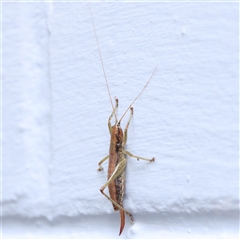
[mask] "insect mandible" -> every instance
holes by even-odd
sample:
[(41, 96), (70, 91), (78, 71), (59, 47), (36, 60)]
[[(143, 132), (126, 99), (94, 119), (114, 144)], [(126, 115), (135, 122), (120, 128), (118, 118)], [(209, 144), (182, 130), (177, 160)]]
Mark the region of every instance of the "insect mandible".
[[(133, 218), (132, 214), (123, 207), (123, 201), (125, 189), (125, 172), (127, 161), (125, 156), (128, 155), (139, 160), (145, 160), (151, 162), (155, 161), (155, 157), (150, 159), (137, 156), (124, 149), (124, 147), (127, 141), (127, 137), (128, 129), (131, 119), (133, 115), (133, 108), (132, 106), (147, 86), (154, 74), (157, 69), (157, 66), (153, 72), (149, 79), (141, 91), (129, 106), (119, 121), (116, 115), (116, 111), (118, 107), (118, 100), (119, 99), (115, 98), (115, 105), (114, 107), (109, 88), (104, 66), (101, 53), (97, 35), (94, 21), (91, 10), (89, 4), (88, 6), (91, 17), (98, 49), (100, 59), (105, 80), (110, 100), (112, 107), (112, 112), (108, 120), (108, 126), (111, 137), (110, 138), (110, 145), (109, 154), (105, 157), (98, 163), (99, 167), (98, 169), (99, 171), (103, 170), (102, 163), (108, 159), (109, 159), (108, 172), (108, 179), (106, 183), (100, 188), (100, 192), (110, 201), (111, 201), (114, 209), (114, 211), (119, 211), (121, 220), (120, 229), (119, 235), (121, 235), (125, 225), (125, 212), (130, 218), (132, 224), (133, 222)], [(130, 116), (125, 128), (123, 132), (121, 126), (121, 121), (125, 115), (130, 109)], [(115, 124), (111, 127), (111, 120), (114, 116), (115, 120)], [(109, 196), (103, 191), (107, 186), (109, 191)]]

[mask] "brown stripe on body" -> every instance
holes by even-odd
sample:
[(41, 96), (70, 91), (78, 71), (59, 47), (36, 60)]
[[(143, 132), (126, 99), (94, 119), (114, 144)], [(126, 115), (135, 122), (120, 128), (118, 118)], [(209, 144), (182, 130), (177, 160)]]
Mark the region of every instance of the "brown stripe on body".
[[(112, 175), (121, 158), (123, 157), (122, 150), (123, 130), (115, 125), (112, 127), (111, 136), (110, 146), (109, 153), (110, 151), (109, 157), (108, 178), (109, 179)], [(123, 199), (124, 193), (125, 173), (121, 173), (114, 181), (110, 183), (108, 187), (109, 189), (109, 194), (111, 198), (122, 206)], [(119, 209), (113, 204), (112, 204), (115, 211)]]

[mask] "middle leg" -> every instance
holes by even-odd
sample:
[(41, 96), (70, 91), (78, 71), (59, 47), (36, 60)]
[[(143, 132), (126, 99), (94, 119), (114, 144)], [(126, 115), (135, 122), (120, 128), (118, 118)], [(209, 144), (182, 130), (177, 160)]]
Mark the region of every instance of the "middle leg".
[(123, 153), (128, 155), (132, 157), (137, 159), (138, 160), (145, 160), (151, 162), (152, 162), (156, 159), (154, 157), (151, 159), (141, 157), (134, 155), (128, 151), (124, 150)]

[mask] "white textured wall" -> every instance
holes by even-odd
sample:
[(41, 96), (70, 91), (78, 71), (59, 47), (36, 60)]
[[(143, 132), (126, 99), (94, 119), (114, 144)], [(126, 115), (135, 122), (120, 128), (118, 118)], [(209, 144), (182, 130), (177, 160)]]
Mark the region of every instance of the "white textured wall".
[[(239, 107), (238, 84), (239, 72), (238, 3), (92, 3), (91, 5), (112, 96), (118, 96), (120, 103), (118, 114), (122, 114), (147, 81), (157, 64), (158, 69), (144, 93), (134, 105), (135, 112), (129, 130), (127, 149), (137, 155), (156, 158), (156, 162), (150, 163), (128, 158), (125, 206), (134, 215), (135, 223), (132, 227), (127, 217), (127, 224), (121, 238), (226, 238), (238, 236), (239, 147), (238, 136)], [(111, 107), (105, 84), (89, 11), (86, 3), (2, 3), (2, 122), (3, 134), (2, 169), (2, 216), (3, 223), (2, 236), (20, 238), (60, 237), (87, 238), (117, 238), (119, 230), (119, 214), (113, 212), (110, 202), (100, 194), (99, 189), (106, 182), (107, 162), (103, 172), (97, 172), (97, 163), (108, 153), (109, 139), (107, 120), (111, 112)]]

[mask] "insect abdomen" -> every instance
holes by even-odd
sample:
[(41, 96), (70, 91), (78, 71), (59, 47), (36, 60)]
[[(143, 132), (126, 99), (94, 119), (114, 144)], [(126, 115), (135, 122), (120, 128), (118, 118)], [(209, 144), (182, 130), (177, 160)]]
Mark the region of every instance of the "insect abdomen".
[(117, 202), (122, 206), (123, 206), (123, 200), (125, 188), (125, 171), (123, 171), (123, 173), (115, 179), (116, 191)]

